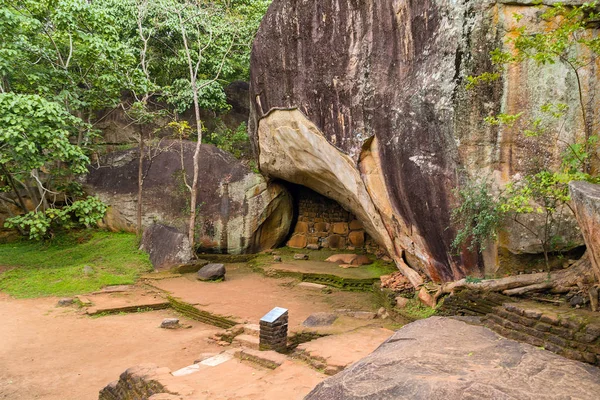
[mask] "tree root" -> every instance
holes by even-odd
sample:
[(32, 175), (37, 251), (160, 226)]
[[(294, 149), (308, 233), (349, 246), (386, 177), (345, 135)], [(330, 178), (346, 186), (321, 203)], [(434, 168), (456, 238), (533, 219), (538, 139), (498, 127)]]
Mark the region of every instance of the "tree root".
[(487, 280), (477, 283), (473, 282), (469, 282), (465, 279), (453, 282), (442, 284), (434, 296), (436, 304), (443, 295), (452, 293), (461, 289), (467, 289), (476, 291), (499, 292), (509, 296), (526, 294), (530, 292), (549, 291), (556, 293), (563, 293), (568, 292), (574, 288), (579, 288), (588, 287), (595, 283), (595, 278), (591, 264), (587, 252), (583, 257), (570, 267), (566, 269), (547, 273), (538, 273), (512, 276), (504, 278)]

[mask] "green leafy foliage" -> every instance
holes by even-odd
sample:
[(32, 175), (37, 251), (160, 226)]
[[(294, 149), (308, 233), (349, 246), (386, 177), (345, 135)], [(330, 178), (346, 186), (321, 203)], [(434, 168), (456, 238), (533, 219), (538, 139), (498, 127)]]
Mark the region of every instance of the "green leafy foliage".
[[(192, 57), (198, 106), (219, 113), (229, 109), (223, 87), (234, 79), (248, 79), (251, 43), (270, 0), (197, 1), (185, 0), (0, 0), (0, 144), (0, 193), (9, 194), (0, 198), (0, 207), (17, 206), (22, 215), (11, 218), (8, 223), (33, 238), (44, 238), (54, 233), (61, 223), (65, 228), (80, 225), (91, 226), (103, 211), (99, 205), (83, 199), (84, 192), (72, 188), (75, 176), (86, 172), (98, 133), (96, 129), (99, 112), (119, 106), (139, 125), (153, 123), (169, 114), (175, 120), (192, 106), (193, 95), (188, 56), (184, 50), (186, 40)], [(242, 138), (237, 132), (227, 132), (220, 140), (219, 146), (237, 151)], [(36, 208), (32, 212), (22, 197), (30, 200)], [(196, 138), (184, 129), (187, 138)]]
[(29, 235), (29, 238), (38, 240), (50, 238), (54, 235), (57, 229), (70, 229), (78, 227), (91, 227), (96, 225), (98, 221), (103, 218), (108, 207), (96, 197), (90, 197), (86, 199), (76, 201), (69, 205), (61, 208), (50, 208), (44, 211), (30, 212), (26, 214), (8, 218), (5, 223), (5, 227), (12, 228), (18, 227)]
[(485, 249), (487, 244), (495, 239), (497, 235), (497, 231), (502, 222), (504, 217), (503, 210), (500, 205), (502, 201), (494, 197), (491, 193), (491, 184), (488, 179), (480, 180), (469, 180), (463, 185), (459, 189), (455, 190), (455, 194), (458, 198), (459, 205), (451, 211), (451, 220), (454, 225), (458, 227), (457, 234), (451, 246), (457, 251), (466, 245), (470, 251), (481, 251)]
[(220, 131), (214, 132), (207, 137), (206, 142), (214, 145), (219, 148), (232, 154), (237, 158), (244, 156), (249, 146), (249, 139), (247, 131), (247, 123), (241, 123), (236, 130), (232, 130), (224, 126)]
[[(539, 65), (561, 62), (571, 69), (577, 79), (579, 101), (584, 124), (584, 139), (569, 143), (562, 140), (554, 127), (558, 126), (562, 131), (569, 108), (567, 104), (550, 102), (541, 106), (538, 115), (529, 119), (523, 117), (525, 113), (491, 115), (484, 120), (491, 125), (514, 127), (518, 122), (524, 136), (546, 141), (552, 140), (562, 143), (565, 147), (560, 168), (550, 165), (535, 165), (527, 173), (512, 180), (500, 194), (494, 198), (491, 194), (491, 186), (486, 182), (468, 182), (457, 192), (460, 205), (453, 212), (453, 222), (459, 226), (453, 245), (455, 249), (465, 245), (473, 251), (487, 239), (493, 238), (506, 220), (510, 219), (520, 225), (538, 239), (548, 265), (548, 253), (565, 245), (561, 230), (562, 214), (569, 201), (568, 183), (572, 180), (584, 180), (597, 183), (599, 179), (590, 173), (591, 159), (594, 155), (598, 137), (593, 131), (584, 105), (580, 69), (590, 64), (598, 55), (600, 38), (590, 33), (588, 28), (598, 23), (600, 17), (598, 0), (570, 7), (559, 2), (553, 6), (544, 6), (538, 1), (541, 11), (538, 18), (547, 23), (547, 28), (540, 32), (530, 32), (526, 25), (520, 26), (506, 43), (506, 50), (496, 49), (489, 55), (496, 70), (468, 78), (467, 88), (492, 82), (500, 78), (506, 67), (511, 64), (533, 61)], [(522, 220), (522, 216), (531, 213), (542, 215), (544, 223), (541, 231)], [(515, 13), (514, 18), (518, 24), (524, 17)]]
[(9, 93), (0, 93), (0, 158), (0, 163), (10, 170), (14, 174), (28, 175), (31, 170), (45, 167), (50, 163), (58, 161), (69, 163), (73, 172), (79, 173), (87, 172), (86, 167), (89, 161), (81, 148), (71, 143), (69, 139), (79, 127), (85, 126), (82, 120), (70, 114), (59, 104), (49, 101), (38, 95)]

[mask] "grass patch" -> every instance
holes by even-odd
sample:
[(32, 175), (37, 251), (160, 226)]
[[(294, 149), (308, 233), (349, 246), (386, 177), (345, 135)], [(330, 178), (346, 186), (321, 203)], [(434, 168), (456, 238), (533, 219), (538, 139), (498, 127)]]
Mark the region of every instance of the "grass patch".
[(400, 314), (405, 316), (413, 320), (424, 319), (428, 318), (436, 314), (438, 308), (431, 308), (427, 306), (422, 304), (418, 299), (410, 299), (408, 303), (405, 308), (401, 309), (396, 309)]
[[(133, 234), (100, 232), (63, 235), (47, 242), (36, 242), (24, 240), (6, 244), (0, 244), (0, 265), (13, 268), (0, 275), (0, 290), (18, 298), (25, 298), (49, 296), (67, 296), (95, 291), (109, 285), (128, 284), (134, 283), (141, 273), (152, 270), (147, 254), (137, 249), (137, 237)], [(91, 266), (92, 272), (84, 274), (84, 266)]]
[(392, 263), (377, 259), (371, 264), (360, 267), (365, 269), (371, 273), (373, 277), (377, 278), (383, 275), (388, 275), (393, 273), (398, 272), (398, 268)]

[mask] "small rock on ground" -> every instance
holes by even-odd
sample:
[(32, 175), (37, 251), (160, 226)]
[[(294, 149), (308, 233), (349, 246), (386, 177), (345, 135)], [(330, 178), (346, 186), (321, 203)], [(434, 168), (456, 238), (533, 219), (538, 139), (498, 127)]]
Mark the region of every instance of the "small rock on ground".
[(318, 312), (310, 315), (302, 324), (303, 326), (310, 327), (314, 327), (331, 326), (335, 321), (338, 317), (335, 313)]
[(382, 307), (378, 310), (377, 315), (377, 317), (381, 319), (386, 319), (389, 317), (389, 313), (387, 311), (384, 307)]
[(319, 250), (320, 248), (320, 246), (316, 244), (310, 244), (306, 246), (307, 249), (312, 250)]
[(63, 298), (58, 301), (57, 306), (61, 307), (65, 307), (70, 306), (74, 304), (74, 299), (72, 298)]
[(400, 309), (404, 308), (408, 305), (409, 301), (410, 300), (404, 297), (399, 296), (395, 298), (396, 303), (396, 307)]
[(160, 327), (166, 329), (175, 329), (179, 327), (179, 319), (175, 318), (167, 318), (163, 320)]
[(216, 280), (221, 279), (225, 277), (226, 271), (224, 264), (208, 264), (200, 269), (197, 274), (197, 279), (204, 281)]
[(295, 260), (307, 260), (309, 259), (308, 255), (304, 254), (295, 254), (294, 257)]
[(277, 255), (273, 257), (274, 262), (280, 262), (282, 261), (282, 257), (281, 256), (277, 256)]

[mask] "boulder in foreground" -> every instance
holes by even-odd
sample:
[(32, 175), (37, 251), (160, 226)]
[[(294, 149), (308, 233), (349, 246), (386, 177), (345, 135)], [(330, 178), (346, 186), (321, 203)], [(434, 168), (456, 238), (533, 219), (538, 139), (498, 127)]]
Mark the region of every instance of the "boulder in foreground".
[(226, 270), (224, 264), (208, 264), (200, 269), (197, 274), (197, 279), (203, 281), (207, 281), (223, 279), (225, 276)]
[(403, 399), (419, 400), (498, 399), (596, 399), (600, 391), (600, 369), (578, 362), (569, 360), (542, 349), (503, 338), (484, 327), (470, 325), (457, 320), (439, 317), (433, 317), (409, 324), (402, 328), (370, 355), (316, 386), (304, 400)]

